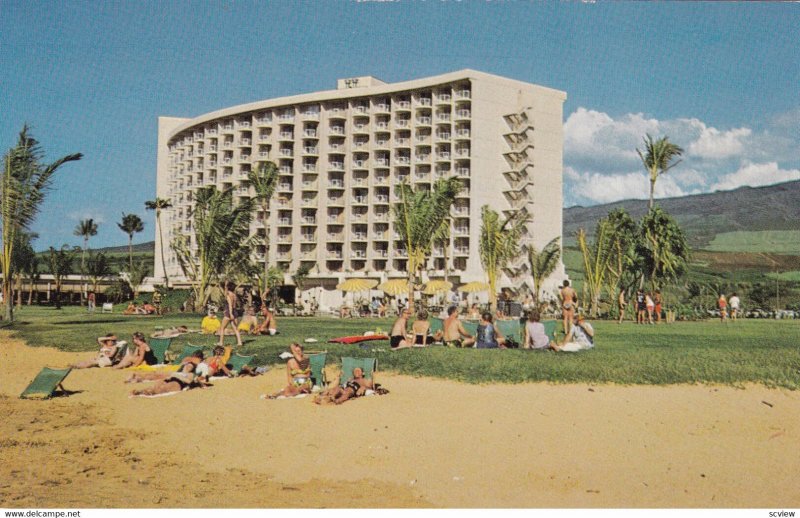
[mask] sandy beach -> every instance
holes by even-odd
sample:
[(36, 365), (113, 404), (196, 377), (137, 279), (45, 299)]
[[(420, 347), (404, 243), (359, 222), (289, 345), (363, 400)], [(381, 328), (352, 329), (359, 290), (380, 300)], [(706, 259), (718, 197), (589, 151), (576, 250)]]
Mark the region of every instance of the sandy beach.
[(601, 508), (606, 507), (800, 507), (800, 393), (751, 385), (740, 388), (718, 386), (514, 385), (474, 385), (378, 372), (378, 381), (391, 391), (387, 396), (362, 398), (338, 407), (318, 407), (308, 398), (264, 402), (258, 395), (282, 387), (286, 373), (277, 368), (260, 377), (218, 381), (210, 388), (154, 399), (128, 398), (127, 373), (105, 369), (73, 370), (64, 385), (75, 394), (46, 401), (18, 400), (18, 395), (43, 366), (60, 367), (92, 355), (29, 347), (0, 333), (0, 462), (0, 507), (24, 507), (499, 507)]

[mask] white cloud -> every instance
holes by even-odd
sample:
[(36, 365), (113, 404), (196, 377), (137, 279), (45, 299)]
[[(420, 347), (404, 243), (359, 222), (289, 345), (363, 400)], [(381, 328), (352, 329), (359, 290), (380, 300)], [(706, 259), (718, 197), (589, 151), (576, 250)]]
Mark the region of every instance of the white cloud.
[(661, 120), (634, 113), (614, 117), (605, 113), (581, 107), (568, 116), (564, 124), (564, 160), (565, 198), (568, 203), (604, 203), (629, 198), (646, 199), (649, 195), (649, 183), (636, 150), (642, 148), (644, 135), (649, 134), (656, 138), (666, 136), (685, 150), (680, 163), (657, 180), (655, 197), (659, 198), (706, 192), (710, 189), (730, 189), (745, 185), (764, 185), (797, 179), (800, 163), (800, 108), (763, 122), (763, 129), (755, 130), (749, 127), (721, 128), (712, 126), (697, 118), (684, 118)]
[(711, 187), (712, 190), (728, 190), (737, 188), (745, 185), (753, 187), (800, 179), (800, 169), (781, 169), (776, 162), (769, 162), (767, 163), (749, 163), (743, 164), (737, 172), (722, 176)]
[(715, 127), (703, 127), (698, 139), (690, 144), (687, 150), (689, 154), (708, 159), (721, 159), (741, 156), (744, 151), (747, 138), (751, 136), (752, 130), (748, 128), (744, 127), (726, 131), (721, 131)]

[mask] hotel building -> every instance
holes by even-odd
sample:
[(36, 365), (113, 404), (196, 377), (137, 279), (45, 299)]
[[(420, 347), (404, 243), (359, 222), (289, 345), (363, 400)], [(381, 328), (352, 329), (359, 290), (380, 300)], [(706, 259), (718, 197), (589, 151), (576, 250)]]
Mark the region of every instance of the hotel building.
[[(540, 248), (562, 232), (562, 109), (565, 92), (472, 70), (461, 71), (399, 83), (385, 83), (373, 77), (339, 79), (337, 89), (255, 102), (227, 108), (193, 118), (159, 117), (157, 196), (171, 200), (173, 207), (161, 213), (167, 268), (170, 279), (185, 280), (176, 257), (168, 245), (177, 234), (192, 236), (193, 191), (207, 185), (233, 189), (235, 198), (254, 196), (246, 175), (262, 161), (272, 161), (279, 167), (279, 182), (268, 213), (255, 213), (250, 232), (268, 236), (267, 245), (258, 247), (255, 260), (280, 266), (288, 275), (305, 263), (314, 266), (307, 283), (331, 289), (342, 279), (361, 276), (380, 280), (405, 276), (406, 254), (403, 241), (394, 228), (392, 210), (401, 181), (419, 188), (430, 187), (437, 179), (455, 176), (465, 185), (453, 207), (450, 246), (434, 246), (426, 273), (432, 279), (447, 276), (456, 283), (485, 279), (478, 252), (481, 207), (485, 204), (507, 215), (521, 209), (533, 216), (522, 241)], [(514, 289), (531, 284), (527, 262), (522, 258), (504, 274), (500, 284)], [(156, 238), (155, 279), (163, 277), (160, 243)], [(563, 279), (564, 267), (560, 264), (550, 283)]]

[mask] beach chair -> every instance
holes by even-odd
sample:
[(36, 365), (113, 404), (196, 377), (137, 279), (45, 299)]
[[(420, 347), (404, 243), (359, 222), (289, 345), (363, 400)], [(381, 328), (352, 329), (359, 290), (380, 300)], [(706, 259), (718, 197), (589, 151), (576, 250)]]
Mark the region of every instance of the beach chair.
[(20, 395), (20, 399), (47, 399), (52, 398), (57, 387), (63, 392), (67, 392), (61, 384), (71, 371), (71, 368), (61, 369), (52, 369), (45, 366)]
[(156, 358), (158, 364), (164, 364), (166, 352), (171, 344), (172, 338), (149, 338), (148, 343)]
[(324, 388), (327, 383), (324, 368), (326, 363), (327, 351), (316, 353), (308, 354), (310, 361), (311, 374), (313, 385), (322, 388)]
[(171, 363), (175, 365), (179, 365), (184, 359), (203, 349), (203, 346), (193, 345), (189, 343), (185, 344), (181, 353), (174, 358)]
[(344, 386), (348, 380), (352, 378), (354, 369), (359, 367), (363, 370), (365, 379), (370, 379), (374, 381), (374, 374), (377, 370), (377, 358), (364, 358), (342, 357), (342, 369), (339, 381), (339, 386)]
[(475, 336), (477, 335), (478, 322), (474, 321), (463, 321), (462, 323), (464, 328), (470, 335)]
[(232, 354), (225, 365), (237, 376), (244, 366), (248, 366), (253, 359), (254, 355), (247, 356), (236, 354)]
[(113, 313), (113, 303), (102, 303), (101, 313)]

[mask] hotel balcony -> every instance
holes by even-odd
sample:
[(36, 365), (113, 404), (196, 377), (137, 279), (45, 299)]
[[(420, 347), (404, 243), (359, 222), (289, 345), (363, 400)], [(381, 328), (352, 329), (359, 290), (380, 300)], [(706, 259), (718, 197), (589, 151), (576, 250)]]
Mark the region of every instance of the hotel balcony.
[(330, 133), (333, 135), (343, 135), (345, 134), (345, 130), (343, 126), (331, 126), (330, 129)]
[(329, 180), (328, 185), (329, 188), (336, 189), (343, 189), (344, 187), (344, 180), (334, 179), (333, 180)]
[(278, 225), (281, 226), (291, 226), (292, 224), (292, 219), (290, 218), (279, 218), (278, 221)]
[(305, 129), (303, 135), (308, 138), (317, 138), (317, 133), (316, 129), (312, 129), (308, 128), (310, 129)]
[(303, 150), (304, 154), (309, 155), (318, 155), (318, 153), (319, 149), (316, 147), (308, 146), (303, 148)]
[(344, 171), (344, 162), (330, 162), (329, 165), (329, 169), (335, 171)]
[(466, 176), (466, 177), (470, 176), (470, 168), (468, 167), (460, 167), (456, 169), (456, 171), (458, 176)]
[(469, 119), (471, 116), (471, 111), (466, 109), (461, 109), (456, 111), (456, 118), (459, 119)]
[(292, 157), (294, 156), (294, 152), (292, 149), (284, 148), (279, 150), (281, 151), (279, 152), (280, 156), (285, 157)]
[(410, 120), (408, 119), (398, 119), (396, 120), (395, 121), (395, 126), (401, 128), (405, 128), (409, 127), (409, 124)]
[(303, 164), (302, 169), (303, 172), (308, 173), (315, 173), (317, 172), (317, 168), (316, 164), (309, 164), (305, 163), (307, 164)]
[(409, 111), (411, 107), (411, 103), (408, 101), (400, 101), (395, 103), (396, 109), (396, 111)]
[(375, 110), (376, 112), (385, 113), (390, 112), (390, 105), (382, 103), (383, 104), (379, 104), (375, 105)]
[(431, 117), (417, 117), (416, 121), (418, 125), (422, 125), (429, 126), (431, 123)]
[(317, 221), (316, 217), (308, 216), (304, 217), (303, 217), (301, 221), (301, 225), (305, 226), (314, 225), (314, 227), (317, 223)]
[(313, 233), (302, 233), (301, 236), (300, 241), (303, 242), (315, 242), (316, 240), (316, 235)]
[(338, 233), (328, 233), (327, 236), (328, 241), (333, 242), (344, 242), (344, 235), (343, 231)]

